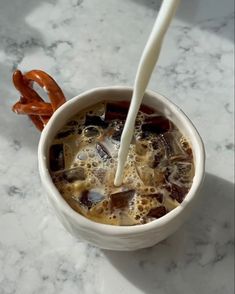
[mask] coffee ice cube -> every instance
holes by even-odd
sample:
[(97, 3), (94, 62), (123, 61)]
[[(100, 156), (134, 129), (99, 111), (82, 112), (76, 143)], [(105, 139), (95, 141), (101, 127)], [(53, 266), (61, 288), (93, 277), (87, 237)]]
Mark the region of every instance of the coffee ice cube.
[(111, 137), (112, 139), (116, 141), (120, 141), (121, 139), (121, 137), (123, 129), (124, 128), (117, 130), (114, 131)]
[(191, 183), (194, 173), (194, 167), (192, 163), (190, 162), (185, 161), (183, 162), (175, 162), (173, 165), (168, 167), (169, 174), (168, 179), (171, 182), (178, 182), (182, 184), (184, 184)]
[(167, 212), (166, 208), (163, 206), (160, 206), (153, 208), (149, 211), (147, 215), (148, 217), (159, 218), (165, 215)]
[(144, 114), (148, 114), (149, 115), (155, 113), (155, 110), (148, 106), (144, 104), (141, 104), (140, 109), (140, 111), (144, 113)]
[(55, 138), (58, 139), (64, 139), (69, 136), (75, 134), (75, 129), (73, 128), (67, 128), (63, 130), (58, 133)]
[(148, 195), (150, 197), (154, 198), (160, 203), (162, 203), (164, 198), (164, 195), (163, 194), (159, 192), (160, 193), (156, 193)]
[(63, 177), (67, 182), (72, 183), (79, 180), (80, 181), (82, 181), (86, 179), (85, 172), (84, 168), (80, 167), (75, 167), (77, 168), (70, 169), (63, 172)]
[(107, 137), (110, 138), (115, 141), (120, 141), (121, 136), (124, 126), (124, 121), (119, 120), (115, 120), (115, 121), (110, 122), (109, 127), (106, 133)]
[(178, 173), (179, 173), (181, 178), (188, 179), (192, 179), (192, 178), (194, 174), (194, 167), (192, 163), (191, 162), (187, 162), (185, 161), (183, 162), (177, 162), (176, 166), (177, 166)]
[(53, 144), (55, 145), (51, 145), (49, 152), (50, 164), (50, 170), (53, 172), (60, 171), (58, 170), (63, 170), (65, 167), (64, 152), (64, 148), (63, 144)]
[(145, 185), (150, 186), (154, 186), (154, 170), (148, 166), (146, 165), (136, 165), (136, 170), (139, 177)]
[(80, 196), (79, 201), (82, 205), (89, 209), (91, 208), (93, 204), (92, 201), (91, 202), (88, 196), (89, 192), (88, 190), (84, 190), (86, 191), (82, 191)]
[(142, 129), (143, 133), (148, 133), (161, 134), (166, 132), (170, 130), (171, 128), (171, 124), (169, 120), (165, 117), (159, 115), (156, 115), (152, 116), (146, 116), (146, 117), (143, 124), (142, 125)]
[(81, 204), (89, 209), (94, 205), (98, 203), (104, 199), (104, 195), (103, 195), (96, 191), (92, 190), (86, 190), (82, 191), (80, 196), (79, 199), (79, 200)]
[[(109, 121), (112, 120), (118, 119), (121, 120), (125, 120), (127, 116), (128, 111), (130, 106), (130, 102), (126, 101), (119, 101), (115, 102), (108, 102), (106, 105), (105, 120)], [(141, 112), (145, 114), (153, 114), (155, 111), (147, 105), (141, 104), (140, 109)]]
[(72, 121), (67, 122), (66, 126), (74, 126), (72, 127), (78, 126), (78, 121), (74, 120), (70, 120)]
[(181, 147), (190, 158), (192, 158), (193, 154), (191, 147), (189, 143), (183, 135), (180, 139), (180, 145)]
[(188, 155), (182, 148), (180, 143), (182, 136), (179, 131), (174, 130), (174, 131), (167, 132), (162, 135), (162, 139), (166, 147), (168, 156), (170, 157), (176, 155), (180, 155), (185, 158), (189, 156)]
[(150, 166), (153, 168), (155, 168), (159, 166), (159, 165), (164, 163), (165, 160), (167, 160), (167, 155), (169, 151), (168, 150), (169, 148), (165, 142), (161, 135), (154, 138), (153, 142), (152, 140), (153, 155), (151, 163), (150, 161)]
[(135, 194), (135, 190), (126, 190), (128, 191), (123, 191), (115, 193), (110, 195), (111, 209), (115, 209), (114, 208), (118, 209), (128, 207), (128, 205), (131, 200), (134, 196)]
[(105, 120), (108, 121), (117, 119), (120, 120), (124, 120), (126, 119), (130, 103), (126, 101), (122, 101), (118, 102), (107, 102), (106, 107), (105, 116)]
[(85, 124), (85, 126), (99, 126), (103, 128), (107, 128), (109, 124), (105, 121), (99, 116), (90, 115), (86, 115)]
[(109, 152), (105, 146), (101, 143), (97, 142), (99, 143), (96, 143), (96, 148), (97, 152), (102, 160), (106, 160), (111, 158), (111, 156)]
[(170, 197), (180, 203), (184, 200), (185, 197), (188, 192), (189, 189), (183, 186), (180, 186), (176, 184), (172, 183), (171, 184), (171, 188)]

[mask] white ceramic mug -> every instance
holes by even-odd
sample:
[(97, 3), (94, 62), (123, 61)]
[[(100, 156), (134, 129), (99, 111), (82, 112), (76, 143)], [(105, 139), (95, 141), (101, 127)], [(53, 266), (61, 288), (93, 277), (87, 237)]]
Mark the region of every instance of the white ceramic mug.
[(106, 249), (117, 250), (135, 250), (152, 246), (161, 241), (177, 230), (180, 226), (190, 215), (204, 178), (205, 170), (205, 153), (203, 143), (197, 131), (191, 122), (187, 117), (177, 106), (161, 95), (151, 91), (147, 91), (143, 99), (143, 103), (161, 112), (175, 124), (191, 143), (194, 157), (195, 169), (195, 174), (191, 188), (182, 203), (177, 207), (162, 217), (146, 224), (133, 226), (116, 226), (97, 223), (86, 218), (73, 210), (62, 197), (52, 181), (49, 171), (49, 148), (55, 135), (68, 120), (80, 111), (85, 108), (103, 100), (117, 101), (124, 100), (130, 101), (132, 94), (132, 89), (128, 87), (116, 87), (118, 86), (92, 89), (73, 98), (60, 107), (53, 115), (43, 131), (40, 139), (38, 152), (39, 170), (42, 182), (50, 202), (55, 209), (56, 214), (62, 223), (69, 232), (76, 237), (81, 238), (98, 247)]

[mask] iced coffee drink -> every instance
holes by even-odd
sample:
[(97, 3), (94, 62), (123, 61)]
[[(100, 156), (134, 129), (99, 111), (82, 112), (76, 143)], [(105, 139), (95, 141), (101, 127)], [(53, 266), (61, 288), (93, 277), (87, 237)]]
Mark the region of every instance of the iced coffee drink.
[(183, 136), (178, 128), (167, 118), (156, 110), (144, 105), (141, 106), (136, 119), (134, 135), (130, 146), (127, 160), (125, 166), (122, 185), (118, 187), (114, 185), (114, 181), (117, 164), (117, 159), (121, 136), (129, 106), (129, 101), (115, 102), (104, 101), (79, 112), (64, 125), (54, 138), (50, 148), (49, 158), (50, 162), (50, 172), (54, 183), (60, 193), (67, 202), (76, 212), (93, 221), (101, 223), (113, 225), (128, 226), (144, 224), (160, 218), (179, 205), (184, 199), (192, 184), (194, 173), (193, 156), (189, 141)]

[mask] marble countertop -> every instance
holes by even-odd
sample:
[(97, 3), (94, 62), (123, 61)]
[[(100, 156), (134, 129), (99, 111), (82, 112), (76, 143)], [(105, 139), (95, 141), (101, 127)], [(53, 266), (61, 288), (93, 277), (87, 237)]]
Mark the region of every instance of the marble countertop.
[(207, 156), (206, 177), (199, 204), (186, 224), (173, 235), (153, 248), (128, 253), (100, 250), (70, 236), (60, 224), (46, 200), (40, 182), (37, 165), (37, 147), (40, 135), (26, 117), (18, 116), (11, 112), (11, 106), (19, 97), (11, 82), (12, 71), (18, 68), (24, 71), (37, 68), (47, 71), (58, 81), (68, 98), (93, 87), (105, 85), (132, 85), (139, 58), (156, 16), (161, 1), (141, 0), (41, 0), (26, 0), (10, 1), (0, 0), (0, 196), (0, 294), (74, 293), (91, 294), (138, 294), (142, 293), (153, 294), (231, 294), (234, 288), (233, 272), (234, 252), (234, 219), (233, 202), (234, 180), (233, 93), (233, 39), (234, 9), (232, 0), (183, 0), (166, 38), (158, 65), (148, 87), (169, 97), (183, 109), (197, 127), (205, 143)]

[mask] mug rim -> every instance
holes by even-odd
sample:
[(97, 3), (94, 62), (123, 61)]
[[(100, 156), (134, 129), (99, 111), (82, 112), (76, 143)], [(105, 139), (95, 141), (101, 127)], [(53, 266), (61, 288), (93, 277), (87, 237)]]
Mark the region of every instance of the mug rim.
[(147, 90), (145, 93), (158, 99), (163, 101), (167, 108), (173, 110), (175, 115), (180, 117), (190, 130), (191, 136), (195, 137), (197, 145), (192, 147), (198, 149), (199, 157), (197, 160), (197, 169), (196, 167), (192, 185), (184, 200), (175, 208), (160, 218), (152, 221), (148, 223), (131, 226), (117, 226), (108, 224), (104, 224), (93, 221), (73, 210), (58, 191), (51, 178), (47, 165), (46, 145), (49, 138), (50, 130), (54, 123), (55, 118), (63, 113), (64, 110), (72, 104), (76, 104), (77, 101), (83, 97), (100, 92), (109, 90), (124, 91), (133, 91), (133, 87), (123, 86), (106, 86), (104, 87), (97, 87), (83, 92), (67, 101), (56, 110), (43, 130), (40, 139), (38, 147), (38, 159), (39, 171), (42, 183), (46, 191), (48, 196), (53, 198), (64, 212), (72, 218), (80, 228), (86, 229), (106, 235), (114, 236), (119, 234), (128, 235), (132, 233), (136, 234), (162, 227), (174, 219), (180, 216), (182, 212), (196, 196), (203, 182), (205, 174), (205, 150), (203, 142), (198, 132), (192, 122), (182, 110), (178, 106), (163, 95), (155, 91)]

